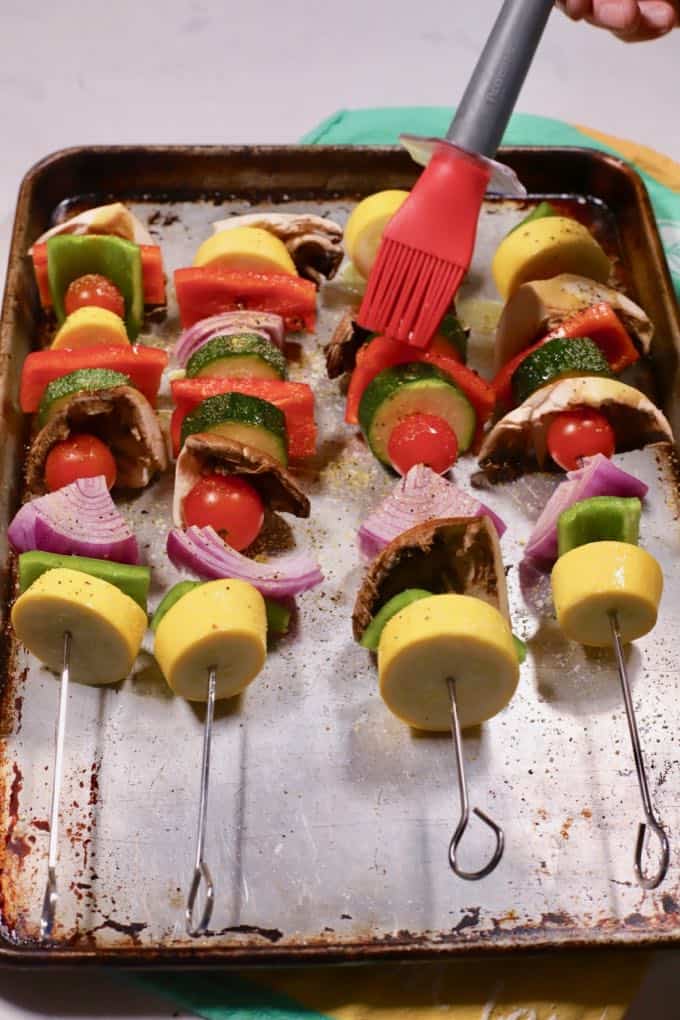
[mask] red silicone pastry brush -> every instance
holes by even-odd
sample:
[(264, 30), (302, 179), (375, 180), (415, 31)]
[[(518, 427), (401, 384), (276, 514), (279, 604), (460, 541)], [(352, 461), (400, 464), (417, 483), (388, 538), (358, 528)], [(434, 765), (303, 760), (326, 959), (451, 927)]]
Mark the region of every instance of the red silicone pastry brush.
[(420, 347), (428, 345), (470, 265), (482, 200), (494, 170), (500, 166), (492, 162), (553, 5), (552, 0), (505, 0), (444, 140), (403, 138), (410, 151), (426, 148), (430, 159), (404, 204), (387, 225), (369, 280), (358, 318), (360, 326)]

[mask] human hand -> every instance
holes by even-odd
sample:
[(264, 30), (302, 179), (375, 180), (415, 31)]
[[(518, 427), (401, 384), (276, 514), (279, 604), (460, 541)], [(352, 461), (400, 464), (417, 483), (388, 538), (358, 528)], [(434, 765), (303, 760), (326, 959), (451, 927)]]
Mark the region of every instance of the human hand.
[(607, 29), (624, 41), (635, 42), (658, 38), (664, 35), (679, 24), (679, 0), (563, 0), (557, 5), (573, 20), (584, 20), (596, 26)]

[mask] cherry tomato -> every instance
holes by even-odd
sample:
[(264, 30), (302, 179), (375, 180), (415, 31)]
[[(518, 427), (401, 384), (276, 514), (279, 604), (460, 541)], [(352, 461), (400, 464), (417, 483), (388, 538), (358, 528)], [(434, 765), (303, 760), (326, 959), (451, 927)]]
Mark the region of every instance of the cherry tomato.
[(125, 316), (125, 306), (123, 296), (115, 285), (102, 275), (98, 274), (87, 274), (72, 281), (65, 294), (64, 305), (66, 315), (70, 315), (79, 308), (90, 306), (99, 307), (110, 311), (122, 318)]
[(566, 471), (573, 470), (579, 467), (582, 458), (600, 453), (609, 458), (615, 451), (615, 437), (613, 429), (608, 420), (602, 413), (586, 408), (578, 408), (571, 411), (561, 413), (553, 419), (548, 429), (547, 442), (548, 450), (553, 460)]
[(263, 504), (259, 494), (253, 487), (240, 477), (209, 474), (202, 477), (190, 491), (183, 502), (183, 515), (187, 525), (201, 527), (212, 526), (233, 549), (240, 551), (250, 545), (261, 531), (264, 515)]
[(436, 415), (416, 413), (404, 419), (393, 429), (388, 442), (388, 455), (395, 469), (404, 476), (415, 464), (425, 464), (441, 475), (456, 463), (458, 452), (458, 444), (456, 434), (445, 420)]
[(78, 434), (55, 444), (50, 451), (45, 461), (45, 482), (49, 491), (54, 491), (79, 479), (104, 475), (109, 489), (115, 484), (117, 471), (115, 459), (107, 446), (97, 437), (86, 434)]

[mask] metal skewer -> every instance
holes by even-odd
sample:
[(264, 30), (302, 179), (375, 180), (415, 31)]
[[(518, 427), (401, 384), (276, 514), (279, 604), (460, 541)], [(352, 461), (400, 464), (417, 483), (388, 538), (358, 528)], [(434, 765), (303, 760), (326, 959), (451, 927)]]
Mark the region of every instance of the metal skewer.
[[(185, 909), (186, 929), (189, 936), (194, 937), (207, 932), (214, 905), (214, 887), (210, 871), (204, 859), (204, 849), (206, 828), (211, 748), (216, 689), (216, 667), (209, 667), (208, 694), (204, 727), (199, 812), (197, 829), (194, 871)], [(194, 922), (194, 913), (199, 890), (204, 881), (206, 888), (203, 910), (198, 926)]]
[(491, 818), (478, 808), (473, 808), (474, 814), (492, 830), (495, 836), (496, 844), (493, 855), (487, 864), (477, 871), (464, 871), (457, 862), (457, 852), (470, 820), (470, 807), (465, 773), (461, 731), (458, 713), (455, 688), (456, 679), (448, 678), (451, 714), (451, 731), (453, 739), (457, 769), (457, 776), (461, 813), (449, 846), (449, 863), (455, 874), (462, 879), (473, 881), (481, 879), (491, 873), (501, 860), (504, 849), (504, 832)]
[[(609, 611), (609, 617), (614, 649), (627, 717), (645, 819), (639, 826), (635, 850), (634, 869), (639, 886), (649, 890), (656, 888), (663, 880), (668, 870), (670, 854), (668, 837), (656, 815), (651, 801), (629, 682), (623, 652), (617, 611)], [(643, 871), (643, 860), (647, 828), (651, 829), (658, 839), (661, 846), (661, 860), (657, 870), (652, 876), (646, 877)]]
[(71, 635), (68, 631), (64, 633), (63, 662), (60, 684), (60, 691), (53, 776), (52, 795), (50, 817), (50, 833), (48, 855), (48, 874), (41, 916), (41, 935), (43, 939), (49, 938), (52, 934), (58, 897), (56, 873), (58, 850), (59, 807), (61, 791), (69, 683), (71, 640)]

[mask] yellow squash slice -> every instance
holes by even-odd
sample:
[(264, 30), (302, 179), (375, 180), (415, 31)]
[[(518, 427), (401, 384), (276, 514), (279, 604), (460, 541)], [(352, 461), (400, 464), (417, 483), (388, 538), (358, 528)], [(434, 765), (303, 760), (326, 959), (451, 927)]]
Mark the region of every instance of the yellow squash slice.
[(458, 710), (462, 729), (476, 725), (500, 712), (512, 698), (519, 679), (519, 666), (509, 624), (498, 610), (480, 599), (464, 595), (442, 594), (414, 602), (395, 615), (386, 625), (381, 636), (378, 652), (380, 692), (388, 708), (398, 717), (416, 729), (434, 731), (448, 731), (451, 725), (448, 678), (455, 679)]
[(285, 273), (297, 276), (296, 267), (284, 243), (270, 232), (262, 228), (250, 227), (239, 227), (218, 232), (201, 244), (194, 259), (194, 266), (237, 271), (246, 271), (260, 273)]
[(392, 189), (373, 194), (364, 199), (355, 207), (347, 221), (344, 234), (345, 249), (352, 264), (364, 279), (368, 277), (376, 257), (384, 229), (388, 222), (401, 206), (410, 193), (404, 190)]
[(158, 625), (155, 641), (155, 656), (168, 684), (179, 695), (191, 701), (206, 701), (209, 671), (214, 666), (217, 670), (216, 697), (220, 699), (232, 697), (242, 691), (257, 675), (263, 667), (266, 656), (266, 616), (264, 599), (256, 589), (244, 580), (224, 579), (205, 583), (186, 594), (169, 609)]
[(584, 645), (600, 647), (613, 645), (608, 612), (616, 610), (622, 640), (627, 643), (643, 636), (654, 627), (663, 587), (663, 575), (657, 560), (644, 549), (628, 543), (612, 541), (602, 541), (579, 546), (559, 558), (552, 571), (552, 588), (558, 623), (567, 637)]
[(570, 218), (556, 216), (534, 220), (511, 232), (499, 245), (492, 263), (492, 270), (497, 289), (505, 300), (511, 297), (520, 285), (526, 282), (550, 278), (562, 273), (573, 273), (605, 284), (610, 274), (610, 262), (604, 251), (585, 226)]
[(62, 668), (65, 631), (71, 633), (70, 676), (77, 681), (97, 685), (120, 681), (129, 674), (139, 650), (147, 625), (147, 616), (136, 602), (107, 581), (69, 568), (57, 568), (45, 572), (17, 599), (12, 610), (11, 619), (18, 640), (49, 669), (59, 672)]
[(130, 343), (123, 320), (110, 310), (92, 306), (88, 306), (77, 309), (67, 317), (57, 332), (51, 345), (52, 349), (79, 349), (101, 345), (129, 346)]

